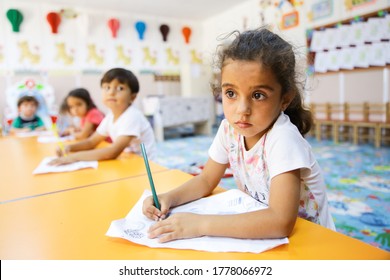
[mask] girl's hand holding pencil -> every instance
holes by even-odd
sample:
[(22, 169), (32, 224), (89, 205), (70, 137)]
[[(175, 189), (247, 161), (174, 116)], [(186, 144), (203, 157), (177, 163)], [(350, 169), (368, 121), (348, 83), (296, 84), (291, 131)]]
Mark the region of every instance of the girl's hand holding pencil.
[(57, 128), (56, 123), (53, 123), (52, 126), (52, 131), (54, 135), (57, 139), (58, 144), (59, 148), (56, 153), (58, 157), (59, 156), (66, 156), (67, 154), (65, 147), (63, 143), (60, 138)]
[(58, 147), (57, 145), (56, 151), (56, 155), (59, 157), (64, 157), (68, 155), (69, 153), (69, 148), (68, 146), (60, 145)]
[(52, 126), (52, 130), (56, 138), (57, 138), (58, 146), (56, 149), (56, 154), (58, 157), (47, 164), (55, 166), (69, 164), (75, 162), (76, 160), (71, 158), (67, 156), (69, 152), (69, 147), (64, 145), (64, 144), (61, 140), (55, 123), (53, 123)]
[(165, 218), (171, 205), (170, 203), (161, 203), (159, 197), (158, 199), (157, 193), (155, 188), (151, 171), (146, 151), (145, 147), (143, 143), (141, 143), (140, 146), (143, 158), (144, 158), (145, 167), (147, 172), (150, 185), (153, 196), (151, 196), (151, 201), (150, 199), (146, 199), (146, 205), (144, 202), (143, 208), (144, 214), (150, 218), (151, 219), (158, 221)]
[(155, 221), (159, 221), (165, 219), (168, 215), (169, 210), (171, 205), (167, 198), (164, 194), (158, 196), (158, 200), (160, 203), (161, 210), (156, 207), (155, 205), (153, 196), (151, 196), (145, 199), (143, 203), (143, 214), (150, 219), (154, 220)]

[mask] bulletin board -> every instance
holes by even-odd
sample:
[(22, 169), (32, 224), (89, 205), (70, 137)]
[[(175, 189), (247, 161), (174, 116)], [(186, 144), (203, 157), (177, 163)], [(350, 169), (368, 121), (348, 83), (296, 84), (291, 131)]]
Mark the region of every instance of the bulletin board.
[(312, 29), (306, 30), (306, 34), (308, 50), (308, 64), (309, 73), (322, 73), (342, 71), (354, 71), (360, 69), (382, 68), (390, 65), (390, 8), (389, 8), (347, 19), (342, 21), (321, 26)]

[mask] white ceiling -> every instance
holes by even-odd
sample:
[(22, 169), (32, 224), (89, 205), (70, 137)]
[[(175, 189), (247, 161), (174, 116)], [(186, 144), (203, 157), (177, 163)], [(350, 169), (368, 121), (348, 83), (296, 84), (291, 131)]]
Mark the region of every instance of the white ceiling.
[[(177, 19), (202, 20), (214, 15), (218, 14), (224, 11), (249, 0), (49, 0), (39, 0), (43, 3), (50, 3), (63, 5), (63, 8), (84, 8), (101, 9), (110, 11), (117, 10), (123, 12), (128, 12), (132, 14), (138, 14), (163, 17), (169, 17)], [(34, 2), (39, 2), (35, 0)]]

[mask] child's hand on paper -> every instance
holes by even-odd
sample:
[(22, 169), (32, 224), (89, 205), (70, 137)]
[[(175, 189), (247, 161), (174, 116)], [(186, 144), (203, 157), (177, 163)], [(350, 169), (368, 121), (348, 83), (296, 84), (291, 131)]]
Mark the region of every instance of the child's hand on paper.
[(56, 155), (59, 157), (65, 157), (65, 155), (69, 154), (69, 148), (68, 146), (64, 146), (62, 149), (61, 146), (57, 146), (56, 149)]
[(152, 196), (147, 197), (144, 201), (142, 210), (144, 215), (150, 219), (155, 220), (153, 221), (158, 221), (166, 218), (168, 214), (168, 212), (171, 206), (171, 204), (166, 196), (162, 195), (157, 196), (161, 207), (161, 211), (155, 207), (154, 203), (153, 198)]
[(148, 238), (158, 238), (159, 243), (163, 243), (179, 239), (184, 239), (198, 237), (202, 236), (201, 230), (202, 226), (201, 225), (205, 218), (203, 215), (188, 213), (175, 213), (164, 220), (160, 220), (149, 228), (148, 233)]
[(73, 157), (67, 156), (65, 157), (61, 157), (54, 159), (47, 164), (49, 165), (56, 166), (69, 164), (78, 161), (74, 159), (71, 158)]

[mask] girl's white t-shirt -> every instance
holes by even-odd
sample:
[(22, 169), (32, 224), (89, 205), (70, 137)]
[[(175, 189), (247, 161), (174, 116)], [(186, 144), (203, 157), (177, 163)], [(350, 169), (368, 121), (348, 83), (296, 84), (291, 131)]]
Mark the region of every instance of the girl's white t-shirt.
[(109, 136), (113, 142), (120, 136), (134, 136), (135, 138), (129, 145), (125, 150), (125, 152), (131, 152), (141, 154), (140, 143), (143, 142), (149, 159), (151, 160), (155, 159), (156, 155), (156, 146), (154, 134), (151, 126), (149, 122), (143, 114), (138, 109), (133, 106), (129, 106), (120, 116), (115, 122), (112, 112), (109, 112), (102, 121), (98, 127), (96, 131), (103, 136)]
[(222, 164), (229, 163), (239, 189), (247, 193), (266, 206), (268, 206), (269, 200), (269, 195), (272, 178), (282, 173), (297, 169), (300, 169), (301, 177), (301, 183), (299, 213), (300, 217), (324, 226), (335, 231), (335, 226), (328, 207), (328, 202), (326, 192), (326, 187), (321, 170), (312, 152), (311, 147), (307, 141), (302, 137), (295, 125), (291, 123), (289, 117), (282, 112), (273, 126), (249, 151), (245, 149), (244, 137), (236, 132), (227, 120), (223, 120), (220, 126), (216, 136), (209, 150), (209, 156), (215, 161)]

